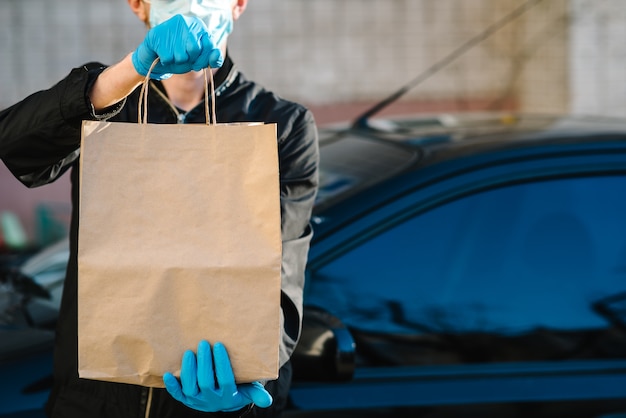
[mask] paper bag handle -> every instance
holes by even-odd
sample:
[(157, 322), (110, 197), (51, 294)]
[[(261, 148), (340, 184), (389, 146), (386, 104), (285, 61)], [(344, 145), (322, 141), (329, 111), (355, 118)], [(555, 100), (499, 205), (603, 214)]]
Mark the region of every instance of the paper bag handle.
[[(205, 116), (206, 124), (209, 125), (211, 120), (211, 124), (216, 124), (215, 99), (215, 94), (213, 74), (210, 67), (207, 69), (203, 69), (204, 78), (205, 108)], [(148, 87), (150, 79), (150, 75), (153, 69), (160, 59), (157, 57), (153, 62), (146, 75), (142, 84), (138, 105), (138, 124), (147, 124), (147, 103)], [(208, 98), (209, 100), (208, 86), (210, 80), (211, 97), (211, 106), (212, 112), (209, 111)], [(209, 74), (208, 78), (209, 80), (207, 80), (207, 73)], [(142, 111), (142, 106), (143, 108), (143, 114)]]

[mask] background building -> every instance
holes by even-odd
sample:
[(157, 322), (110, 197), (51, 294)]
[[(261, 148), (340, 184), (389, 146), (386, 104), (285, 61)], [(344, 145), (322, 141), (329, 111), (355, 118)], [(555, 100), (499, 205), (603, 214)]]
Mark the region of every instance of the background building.
[[(597, 114), (621, 117), (626, 105), (626, 89), (623, 72), (626, 55), (626, 9), (620, 0), (250, 0), (248, 10), (238, 23), (229, 43), (233, 59), (245, 74), (285, 97), (304, 103), (312, 109), (320, 125), (352, 118), (416, 77), (429, 75), (396, 105), (388, 109), (387, 113), (492, 110), (502, 109), (538, 113), (563, 113)], [(66, 75), (71, 68), (93, 60), (112, 64), (137, 47), (146, 30), (127, 7), (124, 0), (1, 0), (0, 5), (0, 110), (35, 91), (48, 87)], [(0, 164), (0, 212), (10, 211), (18, 214), (30, 236), (35, 237), (43, 213), (61, 219), (69, 213), (69, 185), (66, 177), (56, 184), (33, 190), (24, 189)]]

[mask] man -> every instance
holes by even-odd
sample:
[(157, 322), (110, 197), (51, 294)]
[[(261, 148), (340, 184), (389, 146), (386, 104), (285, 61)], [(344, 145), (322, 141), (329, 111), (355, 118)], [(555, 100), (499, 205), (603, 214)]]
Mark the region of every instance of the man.
[[(127, 0), (131, 10), (150, 28), (139, 48), (109, 68), (95, 62), (73, 70), (68, 76), (50, 89), (38, 92), (0, 113), (0, 157), (15, 176), (30, 188), (54, 181), (67, 170), (71, 169), (73, 213), (70, 231), (71, 251), (58, 325), (55, 349), (54, 385), (46, 410), (50, 417), (117, 417), (279, 416), (284, 407), (291, 376), (289, 360), (299, 336), (301, 322), (304, 269), (311, 234), (309, 220), (317, 186), (318, 149), (316, 127), (311, 113), (301, 106), (280, 98), (244, 77), (237, 69), (226, 52), (226, 40), (233, 24), (246, 9), (247, 0)], [(283, 327), (280, 348), (280, 374), (276, 381), (235, 386), (227, 354), (222, 345), (199, 342), (197, 355), (188, 351), (183, 357), (180, 380), (170, 374), (164, 376), (166, 389), (156, 389), (77, 378), (77, 306), (78, 162), (81, 121), (85, 119), (136, 122), (139, 87), (156, 57), (148, 99), (149, 123), (205, 123), (203, 67), (214, 68), (217, 122), (238, 122), (259, 121), (277, 123), (280, 174), (281, 223), (283, 246), (281, 306)]]

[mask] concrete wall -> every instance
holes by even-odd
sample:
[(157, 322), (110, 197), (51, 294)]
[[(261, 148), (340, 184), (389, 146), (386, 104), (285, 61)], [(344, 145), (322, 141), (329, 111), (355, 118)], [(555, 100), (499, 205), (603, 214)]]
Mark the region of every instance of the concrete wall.
[[(340, 103), (368, 102), (379, 100), (443, 59), (469, 40), (477, 36), (525, 3), (518, 0), (315, 0), (255, 0), (250, 2), (250, 12), (244, 16), (231, 41), (233, 53), (246, 71), (276, 90), (315, 107)], [(532, 107), (547, 111), (563, 111), (567, 105), (567, 78), (562, 75), (568, 60), (567, 23), (562, 19), (567, 13), (567, 0), (544, 0), (465, 53), (410, 92), (404, 99), (424, 105), (421, 109), (448, 107), (469, 109), (508, 104), (513, 100), (517, 107)], [(551, 85), (551, 100), (537, 99), (534, 95), (545, 95), (545, 85)], [(255, 39), (252, 48), (245, 48), (249, 39)], [(544, 36), (548, 31), (551, 39), (547, 42)]]
[[(285, 96), (312, 105), (377, 101), (444, 58), (461, 45), (525, 2), (517, 0), (252, 0), (230, 40), (231, 53), (245, 73)], [(70, 68), (91, 60), (113, 63), (135, 48), (146, 31), (126, 6), (126, 0), (3, 0), (0, 4), (0, 107), (5, 107), (35, 90), (47, 87), (65, 75)], [(468, 102), (523, 97), (522, 102), (532, 103), (538, 80), (544, 80), (560, 98), (567, 89), (563, 72), (567, 58), (567, 25), (559, 23), (556, 37), (553, 32), (548, 43), (545, 36), (566, 12), (568, 0), (544, 0), (509, 25), (463, 55), (407, 95), (408, 100), (424, 102)], [(567, 103), (561, 98), (550, 105), (557, 110), (563, 110)], [(546, 92), (543, 84), (538, 90)]]
[(125, 0), (1, 0), (0, 5), (0, 108), (5, 107), (34, 91), (48, 87), (66, 75), (70, 69), (89, 61), (97, 60), (110, 63), (118, 60), (133, 49), (142, 38), (145, 31), (128, 8)]

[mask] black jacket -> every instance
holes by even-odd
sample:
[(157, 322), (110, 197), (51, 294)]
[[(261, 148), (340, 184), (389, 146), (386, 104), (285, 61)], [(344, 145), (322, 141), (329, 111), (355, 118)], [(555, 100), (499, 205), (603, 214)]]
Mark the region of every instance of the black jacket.
[[(0, 112), (0, 158), (17, 178), (30, 188), (52, 182), (67, 170), (71, 169), (73, 211), (70, 232), (70, 256), (58, 324), (55, 351), (55, 380), (58, 386), (77, 381), (77, 296), (78, 166), (81, 120), (107, 119), (111, 121), (136, 122), (139, 88), (123, 101), (96, 116), (87, 96), (90, 87), (105, 67), (97, 62), (75, 69), (64, 79), (48, 90), (38, 92)], [(318, 151), (316, 126), (311, 113), (302, 106), (280, 98), (244, 77), (228, 58), (215, 76), (215, 96), (218, 122), (236, 122), (259, 121), (277, 124), (279, 159), (283, 251), (282, 272), (282, 286), (283, 336), (280, 351), (280, 365), (287, 362), (299, 337), (302, 315), (302, 295), (304, 283), (304, 270), (311, 234), (309, 220), (317, 188)], [(151, 90), (148, 96), (149, 123), (205, 123), (204, 103), (185, 114), (171, 105), (160, 82), (151, 81)]]

